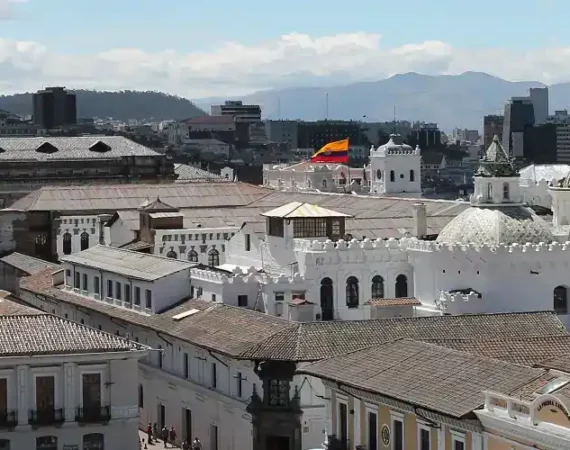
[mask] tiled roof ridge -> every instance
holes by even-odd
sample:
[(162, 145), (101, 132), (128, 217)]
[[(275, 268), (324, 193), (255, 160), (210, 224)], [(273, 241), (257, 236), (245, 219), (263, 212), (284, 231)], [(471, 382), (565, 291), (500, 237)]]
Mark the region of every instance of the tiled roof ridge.
[(466, 342), (464, 343), (473, 342), (505, 342), (528, 341), (537, 341), (547, 339), (570, 339), (570, 332), (563, 334), (550, 335), (542, 336), (529, 336), (508, 338), (490, 338), (486, 339), (470, 338), (434, 339), (427, 339), (422, 341), (428, 343), (449, 342), (451, 343), (456, 342)]
[[(97, 248), (105, 248), (131, 254), (137, 254), (160, 259), (165, 260), (176, 262), (183, 264), (192, 264), (191, 262), (174, 258), (170, 258), (165, 256), (149, 253), (143, 253), (133, 250), (123, 248), (119, 247), (109, 246), (103, 244), (97, 243), (97, 244), (83, 251), (83, 252), (87, 252), (92, 249)], [(78, 252), (73, 255), (78, 255), (82, 253), (82, 252)]]

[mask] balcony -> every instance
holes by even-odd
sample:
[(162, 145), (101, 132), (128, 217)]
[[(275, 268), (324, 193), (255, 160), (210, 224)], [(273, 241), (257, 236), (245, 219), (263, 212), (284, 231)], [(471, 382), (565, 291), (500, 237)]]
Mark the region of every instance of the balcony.
[(4, 411), (0, 411), (0, 428), (8, 428), (15, 427), (18, 423), (18, 416), (17, 411), (12, 411), (2, 410)]
[(111, 419), (110, 407), (108, 406), (92, 405), (94, 406), (86, 406), (82, 408), (78, 408), (76, 414), (76, 421), (80, 423), (93, 423), (106, 422)]
[(35, 426), (43, 426), (56, 425), (64, 422), (65, 420), (64, 410), (61, 408), (44, 408), (46, 409), (31, 410), (29, 414), (29, 424)]

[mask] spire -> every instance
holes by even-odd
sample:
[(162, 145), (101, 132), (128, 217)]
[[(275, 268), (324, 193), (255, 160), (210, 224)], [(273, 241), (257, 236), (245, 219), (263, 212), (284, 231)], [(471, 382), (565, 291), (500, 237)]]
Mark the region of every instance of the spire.
[(479, 167), (476, 172), (476, 176), (491, 177), (517, 177), (519, 176), (518, 172), (514, 166), (512, 160), (504, 149), (497, 135), (495, 135), (491, 144), (487, 150), (484, 157), (480, 162)]

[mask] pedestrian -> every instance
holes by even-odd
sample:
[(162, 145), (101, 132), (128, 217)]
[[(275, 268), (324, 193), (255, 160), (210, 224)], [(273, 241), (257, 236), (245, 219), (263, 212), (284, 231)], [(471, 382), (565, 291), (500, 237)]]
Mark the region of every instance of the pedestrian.
[(152, 426), (150, 422), (149, 422), (146, 429), (147, 437), (148, 444), (152, 444)]
[(192, 445), (192, 450), (201, 450), (203, 449), (201, 441), (196, 437), (193, 442)]
[(155, 422), (153, 425), (153, 436), (155, 440), (158, 440), (160, 437), (157, 423)]
[(164, 426), (161, 431), (161, 437), (162, 439), (164, 444), (164, 448), (167, 448), (168, 439), (169, 435), (169, 432), (166, 426)]
[(176, 432), (173, 424), (171, 427), (169, 433), (169, 440), (173, 448), (174, 448), (176, 439)]
[(188, 441), (188, 439), (185, 439), (182, 444), (182, 450), (190, 450), (190, 445)]

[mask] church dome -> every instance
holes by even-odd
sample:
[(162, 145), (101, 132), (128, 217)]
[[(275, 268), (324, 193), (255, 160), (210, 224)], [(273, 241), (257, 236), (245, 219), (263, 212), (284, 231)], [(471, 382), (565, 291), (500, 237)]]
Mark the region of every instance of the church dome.
[(386, 144), (379, 146), (371, 152), (371, 154), (378, 153), (382, 155), (397, 154), (413, 154), (417, 151), (419, 155), (419, 147), (415, 150), (409, 145), (404, 143), (402, 137), (398, 134), (391, 134), (389, 140)]
[(468, 208), (447, 224), (436, 239), (437, 243), (458, 244), (470, 244), (495, 246), (501, 244), (510, 245), (516, 243), (520, 244), (531, 243), (536, 244), (541, 242), (550, 243), (555, 241), (553, 234), (545, 221), (534, 213), (529, 207), (517, 206), (486, 207), (482, 206)]

